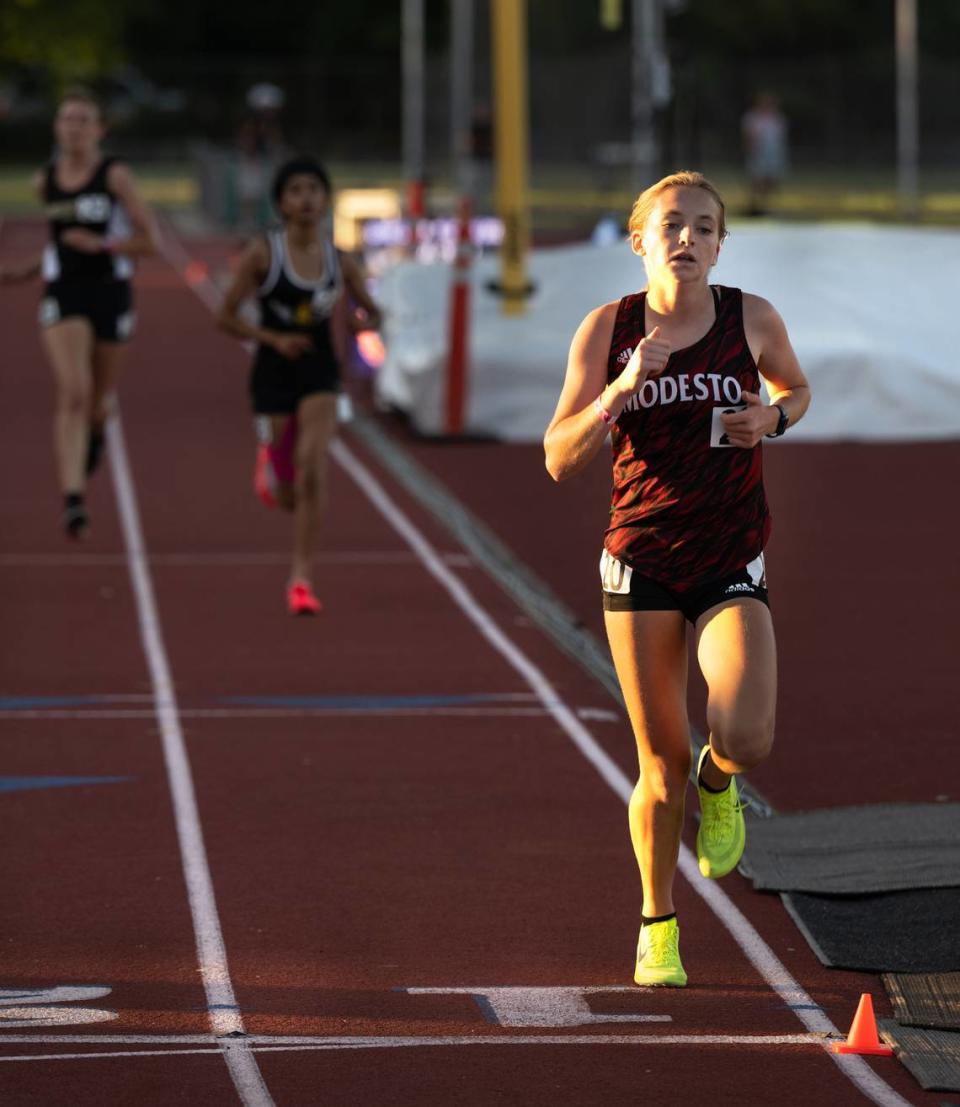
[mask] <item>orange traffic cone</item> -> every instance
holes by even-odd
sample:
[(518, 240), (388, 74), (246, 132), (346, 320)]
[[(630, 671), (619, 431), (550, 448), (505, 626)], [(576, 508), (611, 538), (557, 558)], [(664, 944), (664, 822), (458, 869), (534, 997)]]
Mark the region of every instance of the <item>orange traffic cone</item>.
[(831, 1048), (834, 1053), (893, 1056), (892, 1048), (880, 1042), (878, 1037), (871, 995), (867, 993), (862, 993), (846, 1042), (833, 1042)]

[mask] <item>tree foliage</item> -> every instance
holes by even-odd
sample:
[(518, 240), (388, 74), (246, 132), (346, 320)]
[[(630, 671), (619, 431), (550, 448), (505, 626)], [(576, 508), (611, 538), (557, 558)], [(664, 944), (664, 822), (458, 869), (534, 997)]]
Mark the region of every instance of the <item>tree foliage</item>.
[(56, 92), (72, 81), (88, 80), (108, 70), (123, 58), (128, 5), (122, 0), (11, 0), (0, 2), (0, 74), (10, 75), (26, 69), (44, 71)]

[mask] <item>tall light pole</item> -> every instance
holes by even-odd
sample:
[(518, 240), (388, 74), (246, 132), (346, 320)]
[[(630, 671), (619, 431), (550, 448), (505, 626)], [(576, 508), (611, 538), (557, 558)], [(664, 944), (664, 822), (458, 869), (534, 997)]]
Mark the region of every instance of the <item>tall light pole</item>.
[(509, 315), (523, 314), (529, 289), (526, 272), (526, 257), (529, 245), (528, 184), (528, 125), (526, 0), (492, 0), (492, 24), (494, 55), (495, 109), (494, 116), (497, 208), (504, 227), (504, 237), (501, 249), (501, 281), (498, 289), (503, 298), (503, 313)]
[(898, 201), (901, 214), (914, 218), (918, 209), (918, 174), (919, 140), (917, 19), (917, 0), (895, 0), (897, 97), (897, 179)]
[(473, 74), (473, 16), (474, 0), (451, 0), (450, 19), (450, 69), (451, 177), (454, 188), (462, 196), (472, 192), (472, 183), (470, 179), (470, 133), (472, 110)]
[(424, 212), (425, 140), (424, 103), (424, 0), (403, 0), (402, 23), (403, 137), (402, 136), (404, 174), (407, 191), (406, 203), (408, 216), (413, 220), (422, 217)]
[(655, 109), (670, 101), (670, 74), (665, 45), (663, 0), (632, 0), (631, 17), (631, 140), (634, 189), (638, 191), (652, 183), (657, 167), (657, 149), (655, 133)]

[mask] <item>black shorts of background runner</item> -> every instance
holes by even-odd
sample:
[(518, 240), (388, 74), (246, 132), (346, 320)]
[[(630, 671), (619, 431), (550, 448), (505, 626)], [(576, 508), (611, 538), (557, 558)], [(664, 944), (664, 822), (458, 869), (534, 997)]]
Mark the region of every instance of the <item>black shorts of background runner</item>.
[(285, 358), (271, 348), (262, 346), (257, 349), (250, 381), (250, 389), (254, 412), (261, 415), (276, 414), (293, 414), (304, 397), (314, 393), (337, 393), (340, 389), (340, 376), (339, 367), (331, 351), (318, 353), (309, 352), (296, 359)]
[(97, 341), (125, 343), (132, 337), (135, 325), (132, 288), (130, 281), (104, 280), (87, 282), (52, 282), (47, 284), (39, 307), (38, 318), (42, 327), (47, 327), (70, 318), (85, 318), (91, 323)]
[[(630, 573), (626, 591), (609, 591), (610, 575), (617, 579), (617, 572), (624, 567), (608, 555), (601, 561), (601, 577), (604, 582), (603, 607), (605, 611), (650, 611), (679, 610), (692, 625), (710, 608), (734, 599), (749, 598), (757, 600), (769, 608), (770, 604), (762, 555), (748, 565), (734, 572), (715, 579), (699, 583), (684, 591), (677, 591), (635, 572)], [(612, 581), (615, 588), (621, 578)]]

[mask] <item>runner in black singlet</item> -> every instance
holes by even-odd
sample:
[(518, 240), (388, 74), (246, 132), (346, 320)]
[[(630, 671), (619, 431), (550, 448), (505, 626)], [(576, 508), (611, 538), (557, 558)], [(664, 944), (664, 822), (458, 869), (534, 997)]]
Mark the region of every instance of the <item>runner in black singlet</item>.
[[(366, 289), (363, 273), (355, 259), (336, 250), (326, 224), (331, 189), (325, 170), (313, 159), (300, 157), (279, 168), (272, 195), (283, 220), (283, 227), (253, 241), (244, 252), (218, 318), (227, 333), (258, 342), (250, 383), (253, 409), (267, 433), (258, 450), (255, 485), (261, 498), (295, 513), (293, 558), (287, 593), (288, 610), (295, 615), (317, 614), (321, 606), (313, 591), (313, 560), (327, 495), (327, 449), (335, 429), (340, 370), (334, 331), (335, 313), (342, 311), (344, 289), (361, 308), (363, 319), (347, 314), (346, 325), (356, 331), (379, 327), (380, 313)], [(244, 299), (257, 295), (260, 317), (258, 326), (247, 322), (239, 314)]]
[(96, 100), (83, 89), (66, 92), (59, 105), (54, 126), (57, 143), (57, 157), (33, 179), (35, 189), (50, 221), (51, 240), (40, 258), (16, 270), (0, 270), (0, 281), (19, 281), (41, 274), (46, 284), (39, 312), (44, 344), (57, 381), (55, 437), (61, 486), (65, 499), (62, 522), (68, 536), (84, 537), (89, 526), (85, 498), (86, 478), (98, 465), (104, 441), (104, 426), (122, 363), (123, 346), (132, 336), (134, 320), (131, 286), (135, 258), (156, 252), (158, 235), (153, 215), (140, 196), (129, 169), (119, 159), (103, 156), (99, 147), (106, 129)]
[[(573, 338), (563, 391), (545, 438), (546, 466), (556, 481), (579, 473), (612, 434), (613, 480), (611, 511), (600, 564), (607, 635), (638, 747), (640, 775), (629, 806), (630, 830), (643, 884), (643, 907), (634, 978), (641, 985), (683, 986), (687, 979), (680, 959), (673, 891), (691, 757), (687, 705), (687, 621), (694, 627), (699, 663), (707, 684), (709, 740), (701, 752), (696, 776), (702, 816), (696, 844), (701, 874), (716, 879), (734, 869), (744, 849), (745, 827), (734, 776), (765, 759), (772, 745), (776, 697), (776, 655), (762, 554), (771, 528), (762, 478), (762, 439), (781, 435), (808, 409), (809, 389), (779, 315), (765, 299), (707, 282), (726, 232), (724, 203), (712, 184), (697, 173), (681, 172), (664, 178), (639, 196), (629, 221), (631, 244), (646, 265), (648, 289), (594, 309)], [(762, 376), (773, 398), (769, 406), (759, 397)]]

